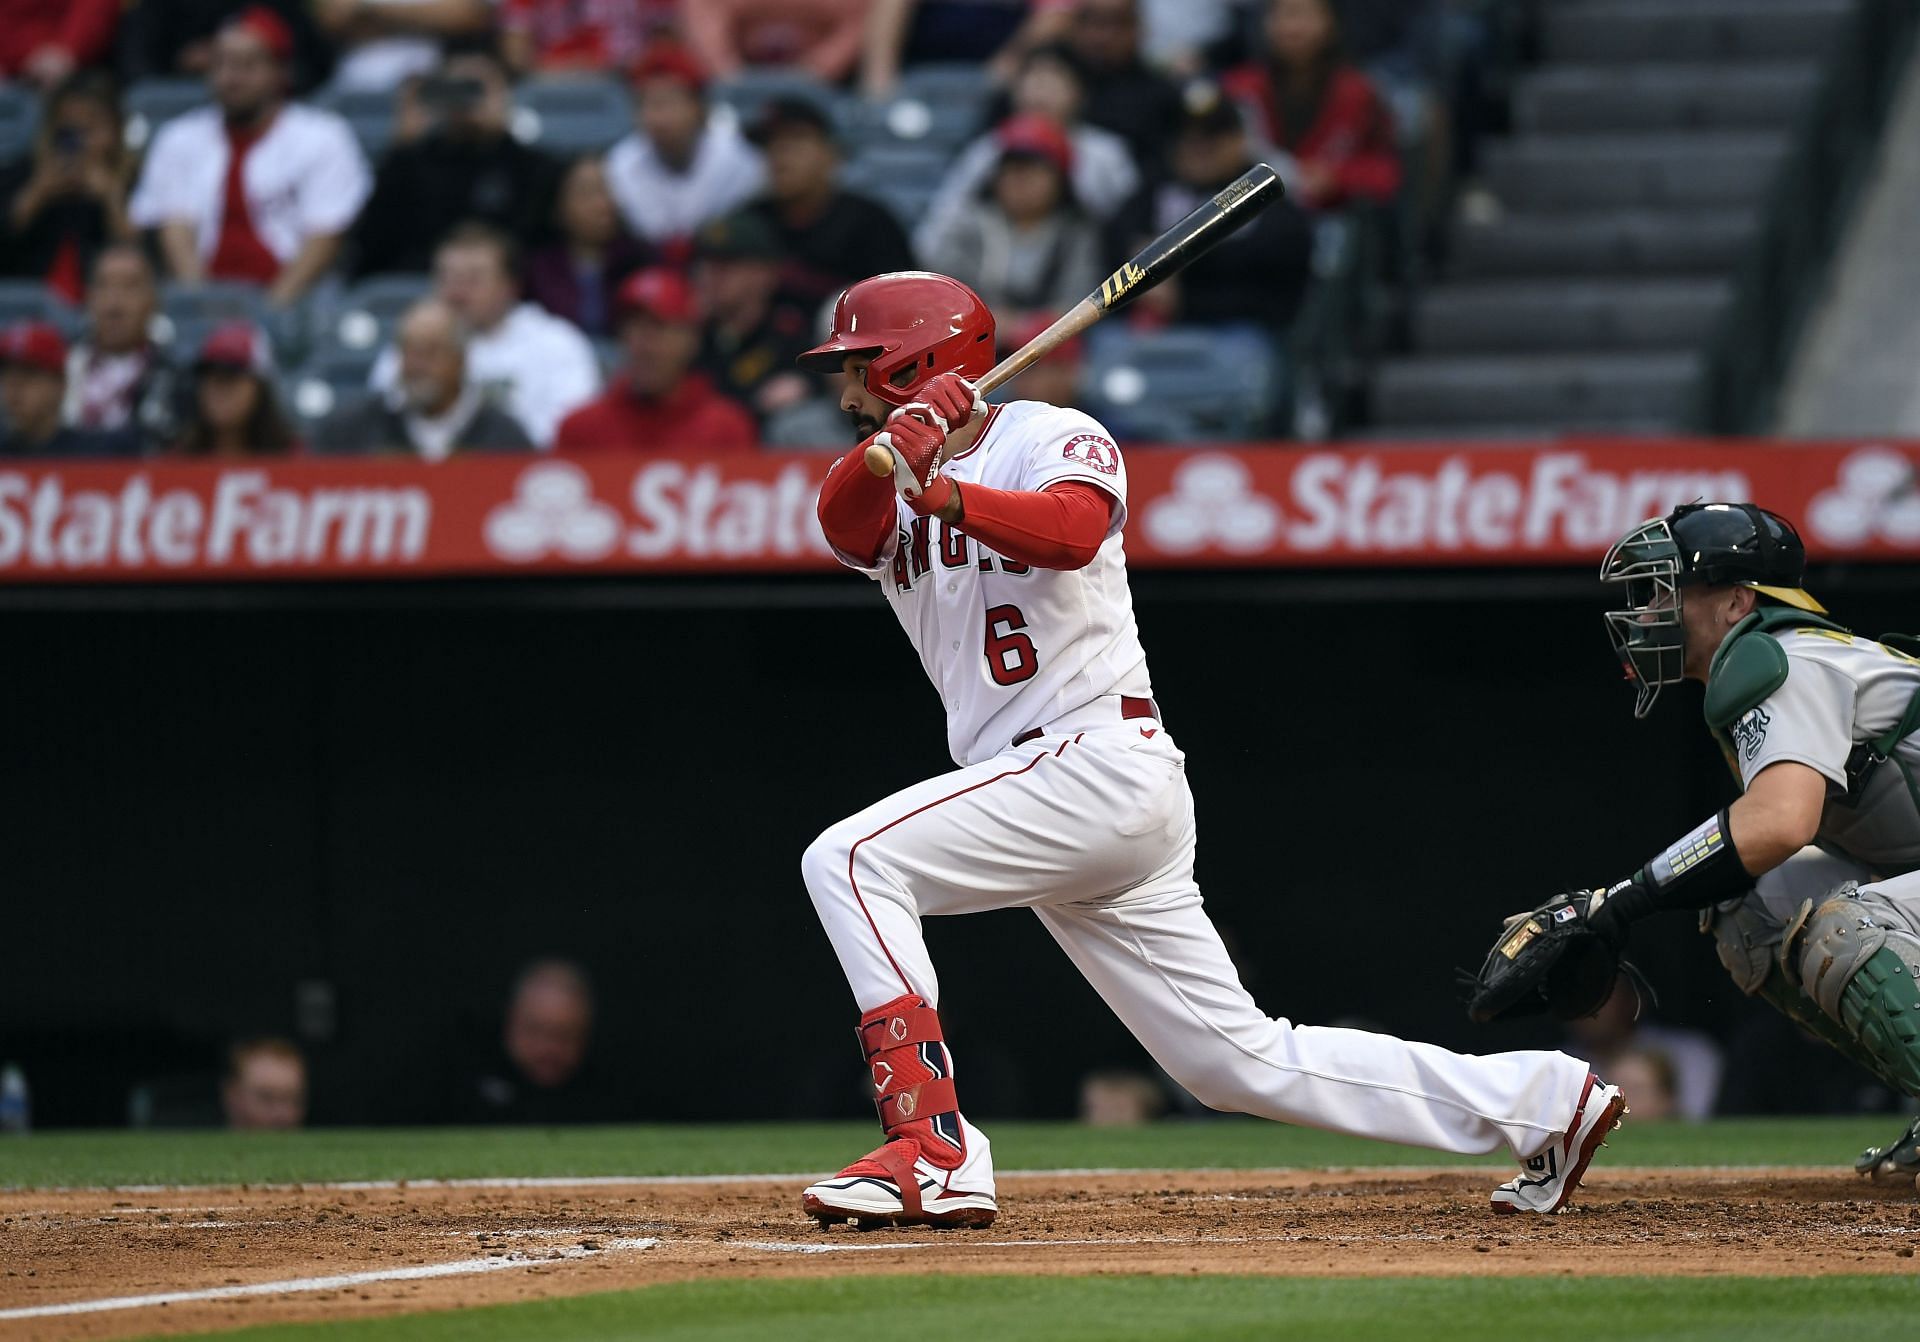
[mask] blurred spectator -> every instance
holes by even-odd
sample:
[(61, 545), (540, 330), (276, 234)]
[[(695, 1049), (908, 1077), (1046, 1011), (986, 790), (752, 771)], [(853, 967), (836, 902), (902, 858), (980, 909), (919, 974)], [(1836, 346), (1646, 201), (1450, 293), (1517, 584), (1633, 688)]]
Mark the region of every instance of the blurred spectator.
[[(1617, 979), (1613, 992), (1595, 1015), (1570, 1022), (1564, 1050), (1610, 1076), (1621, 1069), (1616, 1061), (1638, 1055), (1636, 1066), (1664, 1083), (1671, 1096), (1671, 1111), (1689, 1119), (1704, 1119), (1712, 1113), (1725, 1065), (1720, 1048), (1706, 1034), (1644, 1019), (1642, 995), (1624, 974)], [(1641, 1113), (1638, 1091), (1634, 1101), (1636, 1115)]]
[(81, 457), (134, 455), (138, 449), (137, 439), (127, 431), (99, 431), (62, 426), (61, 410), (66, 388), (67, 345), (57, 329), (47, 322), (24, 321), (0, 330), (0, 457)]
[(503, 52), (511, 68), (520, 73), (623, 72), (634, 69), (650, 41), (674, 29), (679, 10), (678, 0), (502, 0), (500, 15)]
[[(1668, 1055), (1656, 1049), (1631, 1048), (1616, 1055), (1608, 1065), (1608, 1076), (1625, 1078), (1613, 1083), (1622, 1087), (1631, 1086), (1633, 1114), (1636, 1120), (1642, 1121), (1674, 1118), (1677, 1113), (1677, 1076), (1673, 1062)], [(1686, 1115), (1695, 1118), (1705, 1115)]]
[(638, 130), (611, 148), (606, 161), (607, 181), (628, 228), (654, 245), (685, 241), (706, 220), (731, 212), (761, 189), (765, 179), (761, 158), (730, 120), (709, 117), (704, 75), (690, 54), (674, 45), (658, 44), (650, 48), (635, 73)]
[(295, 1045), (284, 1039), (267, 1037), (243, 1041), (232, 1046), (221, 1090), (221, 1101), (228, 1127), (239, 1130), (290, 1130), (304, 1126), (308, 1104), (307, 1070), (303, 1056)]
[(158, 308), (157, 281), (146, 253), (134, 243), (116, 243), (103, 250), (95, 261), (86, 297), (88, 334), (70, 353), (67, 365), (67, 390), (62, 413), (65, 423), (81, 429), (134, 431), (147, 445), (163, 443), (172, 438), (179, 385), (169, 354), (153, 340), (151, 331)]
[[(1076, 336), (1057, 347), (1054, 351), (1022, 372), (1010, 393), (1009, 399), (1032, 400), (1058, 406), (1076, 406), (1080, 399), (1080, 378), (1085, 364), (1085, 341)], [(997, 357), (1004, 359), (1042, 333), (1054, 320), (1055, 314), (1036, 313), (1019, 324), (1001, 327)]]
[(777, 66), (797, 69), (827, 83), (840, 84), (853, 72), (863, 50), (865, 22), (873, 0), (681, 0), (681, 25), (688, 45), (707, 71), (717, 79), (732, 79), (748, 66)]
[(758, 439), (754, 419), (742, 406), (718, 392), (706, 376), (692, 368), (700, 349), (702, 316), (692, 284), (678, 271), (656, 267), (637, 272), (622, 285), (618, 295), (619, 335), (626, 362), (603, 396), (569, 415), (560, 426), (555, 446), (562, 450), (621, 448), (638, 449), (686, 447), (717, 450), (753, 447)]
[(457, 224), (472, 219), (497, 225), (525, 247), (545, 230), (561, 167), (551, 156), (524, 145), (509, 132), (510, 88), (506, 70), (496, 55), (480, 50), (451, 55), (434, 75), (420, 82), (414, 95), (433, 122), (423, 136), (390, 150), (379, 168), (372, 195), (353, 229), (356, 274), (427, 270), (438, 241)]
[(493, 0), (313, 0), (316, 23), (340, 53), (331, 84), (339, 88), (392, 89), (409, 76), (432, 69), (441, 59), (441, 43), (451, 40), (490, 38), (495, 20)]
[(526, 287), (529, 298), (595, 337), (608, 335), (612, 328), (612, 299), (619, 282), (650, 259), (650, 249), (627, 233), (606, 183), (604, 163), (595, 157), (576, 159), (564, 173), (554, 212), (556, 239), (529, 256)]
[[(1074, 64), (1057, 48), (1034, 51), (1024, 63), (1012, 91), (1012, 118), (1042, 118), (1064, 128), (1071, 147), (1071, 183), (1080, 207), (1098, 220), (1107, 220), (1139, 189), (1142, 179), (1125, 141), (1115, 133), (1080, 122), (1086, 89)], [(952, 165), (915, 233), (916, 249), (923, 255), (940, 247), (944, 232), (996, 170), (1002, 149), (997, 130), (973, 140)]]
[(398, 379), (395, 388), (335, 412), (316, 430), (314, 449), (319, 454), (411, 453), (437, 463), (458, 452), (477, 450), (531, 450), (532, 442), (512, 416), (488, 402), (466, 376), (467, 329), (465, 323), (441, 300), (428, 298), (412, 306), (397, 325)]
[(168, 450), (171, 456), (230, 459), (285, 455), (300, 448), (292, 425), (281, 408), (271, 380), (272, 358), (265, 334), (251, 322), (238, 321), (219, 324), (205, 339), (193, 363), (192, 391), (179, 430)]
[(0, 273), (38, 279), (70, 303), (81, 300), (84, 277), (98, 251), (109, 242), (133, 236), (125, 202), (133, 162), (124, 145), (117, 95), (109, 78), (97, 72), (81, 72), (66, 80), (46, 100), (31, 159), (0, 167), (0, 199), (5, 199), (4, 246), (0, 246)]
[[(1276, 332), (1292, 323), (1307, 283), (1312, 247), (1311, 225), (1301, 209), (1284, 199), (1218, 243), (1175, 276), (1141, 296), (1134, 310), (1152, 319), (1180, 323), (1254, 323)], [(1108, 255), (1115, 266), (1168, 229), (1250, 167), (1255, 159), (1238, 110), (1210, 80), (1193, 80), (1186, 86), (1176, 120), (1171, 179), (1148, 187), (1129, 204), (1109, 231)]]
[(1097, 229), (1075, 202), (1072, 180), (1073, 149), (1059, 126), (1039, 116), (1009, 120), (996, 134), (1000, 156), (984, 195), (970, 202), (954, 220), (936, 249), (925, 255), (928, 268), (957, 278), (973, 287), (1002, 323), (1015, 324), (1034, 311), (1057, 315), (1086, 296), (1103, 278), (1101, 243)]
[(1097, 1127), (1139, 1126), (1157, 1119), (1167, 1108), (1167, 1097), (1157, 1082), (1142, 1073), (1121, 1071), (1104, 1071), (1089, 1074), (1082, 1080), (1079, 1095), (1079, 1120), (1084, 1124)]
[(1141, 50), (1140, 0), (1078, 0), (1072, 9), (1066, 45), (1079, 67), (1085, 88), (1084, 121), (1120, 135), (1128, 144), (1134, 163), (1151, 178), (1164, 168), (1170, 130), (1179, 113), (1179, 96), (1175, 83), (1145, 63)]
[(903, 67), (926, 63), (983, 63), (988, 81), (1005, 84), (1029, 50), (1059, 38), (1066, 28), (1068, 0), (872, 0), (860, 69), (860, 90), (871, 98), (891, 92)]
[(761, 421), (806, 399), (815, 392), (812, 380), (797, 369), (796, 358), (814, 344), (812, 313), (780, 292), (784, 252), (770, 224), (760, 214), (745, 212), (707, 223), (696, 237), (695, 289), (708, 321), (697, 365), (725, 394), (746, 405)]
[(1338, 22), (1329, 0), (1268, 0), (1263, 29), (1265, 50), (1261, 57), (1229, 72), (1222, 81), (1229, 94), (1251, 106), (1269, 140), (1294, 159), (1298, 194), (1310, 209), (1334, 208), (1355, 201), (1390, 203), (1401, 186), (1401, 170), (1390, 113), (1366, 76), (1347, 62), (1341, 50)]
[(1217, 46), (1234, 41), (1245, 0), (1139, 0), (1142, 51), (1148, 63), (1181, 78), (1193, 77), (1210, 68), (1211, 54)]
[(0, 0), (0, 80), (21, 80), (45, 90), (56, 86), (81, 69), (99, 64), (110, 51), (122, 8), (120, 0)]
[(913, 268), (915, 259), (904, 230), (894, 215), (878, 202), (839, 188), (837, 181), (840, 156), (828, 115), (819, 104), (804, 98), (776, 98), (767, 103), (751, 127), (751, 139), (766, 153), (767, 191), (749, 207), (771, 225), (787, 256), (784, 284), (795, 297), (810, 302), (824, 301), (849, 284), (872, 275)]
[(299, 91), (316, 87), (331, 70), (331, 49), (314, 24), (307, 0), (133, 0), (120, 22), (118, 63), (121, 77), (129, 83), (141, 79), (207, 76), (213, 66), (216, 34), (227, 22), (247, 10), (265, 8), (280, 18), (292, 38), (291, 85)]
[[(600, 385), (599, 366), (590, 342), (577, 328), (532, 303), (519, 301), (518, 249), (508, 236), (487, 224), (473, 223), (458, 226), (437, 248), (433, 265), (435, 294), (463, 319), (470, 331), (466, 362), (467, 378), (517, 421), (537, 447), (548, 446), (561, 419), (594, 396)], [(399, 385), (399, 355), (389, 347), (377, 359), (369, 382), (375, 391), (390, 392)]]
[(563, 960), (541, 960), (526, 967), (514, 983), (500, 1035), (478, 1065), (462, 1080), (449, 1117), (456, 1121), (531, 1124), (608, 1121), (629, 1117), (624, 1104), (589, 1056), (596, 1011), (591, 986), (580, 967)]
[(268, 301), (280, 306), (300, 299), (331, 265), (369, 190), (368, 169), (352, 131), (337, 114), (285, 100), (292, 41), (287, 25), (270, 9), (256, 5), (227, 22), (217, 33), (210, 83), (217, 104), (171, 119), (155, 137), (129, 210), (136, 226), (157, 230), (166, 268), (174, 278), (191, 283), (208, 278), (253, 281), (267, 286)]

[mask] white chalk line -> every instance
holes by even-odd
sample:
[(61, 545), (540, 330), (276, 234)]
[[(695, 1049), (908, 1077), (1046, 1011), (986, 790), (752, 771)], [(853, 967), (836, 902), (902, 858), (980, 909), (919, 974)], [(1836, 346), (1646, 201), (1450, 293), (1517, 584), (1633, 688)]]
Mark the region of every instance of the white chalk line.
[(599, 1248), (569, 1247), (535, 1257), (521, 1255), (495, 1256), (381, 1270), (192, 1290), (106, 1298), (0, 1310), (0, 1321), (41, 1318), (250, 1297), (347, 1289), (365, 1285), (468, 1275), (539, 1266), (544, 1263), (594, 1257), (606, 1252), (649, 1249), (661, 1242), (655, 1237), (607, 1240)]

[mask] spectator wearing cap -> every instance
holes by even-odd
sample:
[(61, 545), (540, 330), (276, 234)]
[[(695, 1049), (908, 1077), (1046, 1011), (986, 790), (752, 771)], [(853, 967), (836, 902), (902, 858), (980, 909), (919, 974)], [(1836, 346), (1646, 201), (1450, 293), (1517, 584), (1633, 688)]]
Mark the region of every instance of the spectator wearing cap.
[(46, 90), (57, 86), (80, 69), (100, 63), (110, 52), (121, 12), (121, 0), (0, 0), (0, 80), (19, 80)]
[[(441, 242), (433, 260), (434, 293), (466, 323), (469, 333), (465, 375), (480, 391), (517, 421), (537, 448), (551, 446), (555, 429), (568, 413), (592, 399), (601, 386), (599, 365), (590, 342), (575, 326), (520, 298), (519, 253), (511, 238), (488, 224), (472, 223), (459, 226)], [(376, 360), (369, 383), (376, 392), (389, 393), (399, 386), (400, 362), (397, 351), (389, 347)]]
[(814, 393), (813, 381), (795, 370), (798, 356), (815, 343), (809, 309), (789, 299), (781, 290), (784, 251), (767, 220), (755, 213), (743, 212), (707, 223), (696, 237), (695, 287), (708, 321), (697, 365), (727, 395), (746, 405), (763, 424), (770, 416), (799, 404)]
[(768, 189), (748, 207), (768, 223), (786, 254), (785, 286), (796, 299), (820, 303), (854, 282), (876, 274), (912, 268), (915, 261), (904, 230), (895, 215), (878, 202), (837, 186), (840, 155), (828, 114), (817, 102), (801, 97), (770, 99), (751, 127), (751, 138), (765, 153)]
[(239, 459), (290, 454), (300, 447), (292, 425), (280, 406), (271, 379), (272, 357), (265, 335), (253, 322), (237, 321), (219, 324), (205, 339), (193, 364), (192, 390), (179, 431), (167, 450), (169, 455), (213, 459)]
[(701, 223), (734, 210), (760, 190), (765, 178), (760, 155), (730, 121), (709, 117), (705, 91), (705, 74), (685, 49), (662, 43), (652, 46), (635, 71), (638, 129), (610, 149), (606, 162), (607, 181), (626, 224), (636, 235), (655, 246), (684, 245)]
[[(1142, 178), (1124, 138), (1082, 120), (1086, 90), (1076, 65), (1059, 47), (1048, 47), (1029, 53), (1011, 90), (1011, 119), (1041, 118), (1061, 126), (1071, 147), (1071, 184), (1080, 207), (1097, 220), (1105, 221), (1138, 190)], [(977, 138), (963, 151), (948, 172), (915, 233), (916, 249), (923, 255), (937, 248), (945, 229), (996, 170), (1003, 147), (994, 131)]]
[(1072, 184), (1072, 147), (1061, 127), (1042, 117), (1025, 115), (1006, 122), (996, 134), (1000, 157), (983, 193), (967, 203), (926, 259), (927, 267), (971, 285), (1003, 323), (1012, 324), (1035, 312), (1059, 313), (1080, 300), (1099, 283), (1104, 273), (1098, 228), (1076, 204)]
[(612, 384), (600, 398), (570, 415), (560, 426), (555, 445), (560, 450), (699, 448), (717, 450), (749, 448), (757, 442), (757, 428), (749, 411), (717, 390), (707, 376), (693, 368), (701, 343), (702, 315), (692, 283), (679, 271), (654, 266), (631, 275), (618, 291), (619, 336), (626, 362)]
[(688, 44), (707, 71), (718, 79), (732, 79), (750, 66), (777, 66), (800, 70), (825, 83), (840, 84), (853, 72), (863, 49), (865, 25), (873, 0), (681, 0), (681, 20)]
[(96, 258), (86, 296), (88, 331), (69, 356), (63, 420), (75, 429), (133, 431), (146, 445), (164, 443), (173, 437), (178, 381), (168, 353), (152, 339), (151, 331), (158, 307), (157, 284), (150, 260), (137, 244), (127, 242), (110, 245)]
[(523, 144), (509, 132), (510, 88), (505, 67), (492, 52), (473, 50), (449, 56), (433, 77), (421, 82), (417, 95), (433, 124), (420, 138), (391, 149), (379, 167), (372, 195), (353, 229), (356, 274), (428, 270), (438, 241), (463, 220), (479, 220), (498, 226), (525, 248), (545, 230), (560, 173), (560, 164), (549, 155)]
[(1222, 76), (1225, 92), (1249, 106), (1267, 140), (1292, 158), (1294, 193), (1311, 209), (1338, 208), (1354, 202), (1391, 203), (1401, 187), (1402, 171), (1389, 110), (1369, 80), (1343, 55), (1338, 18), (1330, 0), (1268, 0), (1263, 27), (1262, 55)]
[(526, 290), (530, 299), (596, 338), (611, 334), (613, 297), (621, 280), (650, 260), (651, 249), (628, 234), (607, 186), (604, 162), (592, 156), (575, 160), (564, 173), (554, 211), (554, 240), (529, 255)]
[(1141, 17), (1139, 0), (1074, 0), (1064, 46), (1080, 70), (1085, 89), (1084, 118), (1088, 124), (1114, 132), (1126, 140), (1135, 163), (1150, 177), (1158, 175), (1165, 164), (1170, 130), (1179, 114), (1179, 92), (1174, 82), (1147, 64), (1141, 53)]
[(441, 61), (443, 43), (490, 40), (495, 25), (494, 0), (313, 0), (316, 23), (340, 54), (331, 83), (334, 87), (353, 89), (393, 89), (408, 77), (426, 72)]
[(229, 21), (246, 10), (265, 8), (281, 20), (292, 37), (292, 55), (289, 65), (291, 84), (297, 90), (313, 89), (329, 74), (332, 63), (331, 46), (317, 30), (309, 0), (130, 0), (120, 23), (116, 64), (121, 78), (129, 84), (142, 79), (205, 77), (213, 66), (217, 33)]
[(516, 73), (552, 73), (626, 71), (635, 68), (652, 41), (675, 27), (679, 10), (678, 0), (514, 0), (503, 0), (499, 15), (503, 54)]
[(315, 432), (314, 451), (329, 454), (412, 454), (436, 463), (458, 452), (531, 450), (533, 444), (515, 419), (486, 400), (466, 376), (467, 329), (465, 323), (445, 302), (430, 297), (417, 303), (403, 315), (395, 333), (399, 364), (398, 382), (390, 391), (334, 412)]
[(45, 321), (24, 321), (0, 330), (0, 457), (38, 457), (61, 458), (136, 455), (138, 440), (127, 431), (104, 431), (67, 427), (62, 424), (61, 410), (66, 388), (67, 344), (56, 328)]
[(155, 137), (129, 209), (136, 226), (157, 230), (166, 269), (177, 280), (231, 279), (261, 283), (274, 305), (290, 304), (305, 294), (332, 264), (370, 189), (367, 166), (351, 130), (338, 115), (286, 100), (292, 38), (286, 23), (270, 9), (256, 5), (227, 22), (217, 33), (210, 82), (216, 103), (170, 120)]
[(0, 200), (5, 202), (0, 224), (0, 273), (40, 280), (70, 303), (79, 301), (85, 273), (102, 246), (134, 236), (125, 205), (133, 161), (125, 146), (118, 99), (110, 78), (99, 72), (83, 70), (66, 80), (47, 97), (30, 159), (0, 167)]
[[(1274, 333), (1286, 330), (1295, 316), (1307, 282), (1312, 245), (1312, 225), (1302, 209), (1285, 198), (1259, 214), (1185, 267), (1180, 273), (1144, 294), (1134, 306), (1137, 319), (1200, 324), (1251, 323)], [(1239, 110), (1213, 80), (1195, 79), (1184, 87), (1180, 114), (1174, 126), (1171, 178), (1144, 188), (1109, 228), (1107, 255), (1116, 267), (1251, 167), (1255, 156)]]

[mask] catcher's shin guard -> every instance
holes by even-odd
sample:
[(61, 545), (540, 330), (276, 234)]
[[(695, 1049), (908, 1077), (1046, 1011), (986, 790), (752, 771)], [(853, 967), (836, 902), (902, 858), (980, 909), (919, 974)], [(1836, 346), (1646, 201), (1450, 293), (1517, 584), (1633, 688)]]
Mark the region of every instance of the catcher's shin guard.
[(1780, 965), (1787, 979), (1801, 989), (1876, 1065), (1869, 1069), (1908, 1096), (1920, 1096), (1920, 980), (1920, 934), (1908, 912), (1871, 887), (1859, 890), (1847, 887), (1815, 908), (1808, 900), (1788, 927), (1780, 949)]

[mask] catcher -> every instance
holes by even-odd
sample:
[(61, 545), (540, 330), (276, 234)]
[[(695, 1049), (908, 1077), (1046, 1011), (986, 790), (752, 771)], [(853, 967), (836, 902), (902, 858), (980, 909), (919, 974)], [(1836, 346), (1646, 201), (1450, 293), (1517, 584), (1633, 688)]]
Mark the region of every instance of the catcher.
[[(1507, 923), (1480, 971), (1468, 1010), (1476, 1022), (1544, 1010), (1566, 1019), (1593, 1013), (1605, 1001), (1632, 925), (1662, 910), (1695, 910), (1739, 989), (1764, 999), (1901, 1094), (1920, 1095), (1920, 696), (1920, 641), (1901, 634), (1870, 640), (1837, 625), (1802, 587), (1806, 553), (1789, 522), (1750, 503), (1689, 504), (1633, 528), (1608, 551), (1599, 576), (1624, 590), (1625, 607), (1605, 613), (1611, 641), (1637, 691), (1635, 717), (1645, 717), (1663, 686), (1688, 678), (1705, 684), (1704, 715), (1743, 788), (1743, 794), (1627, 877), (1608, 886), (1564, 894)], [(1896, 1141), (1861, 1153), (1855, 1169), (1879, 1182), (1915, 1183), (1920, 1174), (1919, 1119)]]

